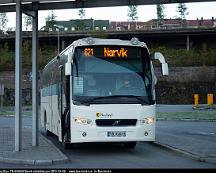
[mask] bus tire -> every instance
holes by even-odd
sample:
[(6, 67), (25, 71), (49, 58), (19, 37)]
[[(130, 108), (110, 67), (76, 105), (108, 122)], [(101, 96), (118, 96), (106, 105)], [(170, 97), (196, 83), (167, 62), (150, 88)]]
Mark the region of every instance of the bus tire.
[(136, 146), (137, 142), (124, 142), (123, 144), (125, 148), (132, 149), (134, 149)]
[(44, 113), (44, 126), (45, 132), (45, 136), (52, 136), (53, 135), (47, 128), (46, 123), (47, 125), (47, 121), (46, 110)]
[(68, 133), (66, 132), (63, 138), (63, 142), (62, 143), (64, 148), (66, 149), (70, 149), (71, 148), (71, 144), (68, 140)]

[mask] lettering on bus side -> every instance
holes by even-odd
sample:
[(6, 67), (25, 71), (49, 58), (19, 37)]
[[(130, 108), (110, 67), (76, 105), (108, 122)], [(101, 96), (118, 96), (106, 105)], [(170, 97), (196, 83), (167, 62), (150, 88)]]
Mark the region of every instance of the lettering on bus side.
[(128, 52), (129, 51), (124, 48), (119, 49), (121, 50), (116, 49), (112, 49), (104, 47), (104, 57), (119, 57), (123, 58), (129, 56), (127, 54)]

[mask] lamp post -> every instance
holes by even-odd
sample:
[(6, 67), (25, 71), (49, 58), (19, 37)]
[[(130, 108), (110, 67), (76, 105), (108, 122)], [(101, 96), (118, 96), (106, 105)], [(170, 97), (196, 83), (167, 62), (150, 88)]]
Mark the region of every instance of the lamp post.
[(95, 19), (91, 18), (92, 22), (92, 29), (94, 32), (94, 20)]
[(64, 26), (60, 25), (56, 25), (55, 23), (54, 28), (55, 26), (58, 30), (57, 29), (58, 35), (58, 55), (59, 53), (60, 49), (59, 46), (60, 48), (59, 44), (60, 45), (59, 41), (60, 43), (59, 33), (60, 29), (64, 29)]

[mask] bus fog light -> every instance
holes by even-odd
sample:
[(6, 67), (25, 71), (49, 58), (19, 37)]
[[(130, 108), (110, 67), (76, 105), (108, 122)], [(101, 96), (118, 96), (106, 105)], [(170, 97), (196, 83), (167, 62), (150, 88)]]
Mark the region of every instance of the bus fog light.
[(146, 117), (148, 118), (141, 119), (140, 122), (141, 125), (145, 124), (149, 124), (149, 125), (153, 124), (155, 120), (154, 117)]
[(75, 117), (74, 120), (75, 123), (82, 125), (88, 125), (92, 124), (92, 121), (89, 119), (85, 118)]
[(85, 133), (84, 131), (82, 134), (83, 137), (86, 137), (87, 135), (86, 131)]
[(143, 134), (146, 136), (148, 136), (148, 132), (147, 131)]

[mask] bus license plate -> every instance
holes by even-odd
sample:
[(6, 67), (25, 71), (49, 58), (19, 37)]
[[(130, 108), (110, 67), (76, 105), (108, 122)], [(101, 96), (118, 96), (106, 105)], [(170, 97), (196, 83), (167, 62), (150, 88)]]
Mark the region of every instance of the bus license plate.
[(124, 131), (108, 131), (107, 133), (107, 137), (126, 137), (126, 132)]

